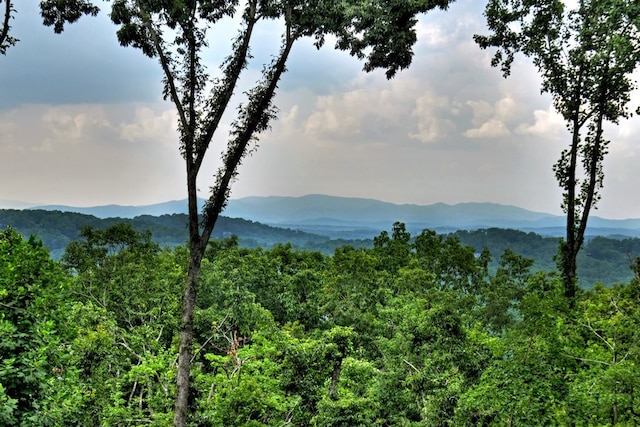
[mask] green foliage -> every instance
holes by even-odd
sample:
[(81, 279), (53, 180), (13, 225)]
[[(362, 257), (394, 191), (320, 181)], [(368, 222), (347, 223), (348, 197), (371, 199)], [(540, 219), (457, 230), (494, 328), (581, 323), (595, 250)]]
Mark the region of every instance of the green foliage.
[(0, 399), (5, 405), (0, 414), (5, 425), (41, 425), (47, 423), (49, 419), (46, 409), (46, 389), (45, 384), (52, 374), (56, 361), (54, 350), (58, 343), (58, 338), (56, 332), (57, 322), (62, 314), (57, 310), (66, 284), (61, 268), (54, 262), (50, 260), (47, 250), (43, 248), (42, 243), (33, 236), (27, 240), (10, 228), (0, 232)]
[(266, 336), (256, 333), (245, 341), (236, 336), (229, 338), (226, 354), (208, 353), (204, 356), (208, 363), (207, 371), (200, 374), (196, 379), (197, 386), (203, 391), (198, 400), (198, 419), (200, 423), (216, 426), (279, 426), (287, 423), (300, 400), (297, 396), (288, 394), (281, 386), (283, 366), (280, 361), (283, 356), (283, 336), (278, 334)]
[(441, 288), (453, 288), (469, 293), (476, 293), (487, 272), (488, 259), (487, 254), (476, 258), (474, 248), (470, 246), (463, 246), (456, 236), (445, 237), (437, 234), (431, 230), (424, 230), (415, 240), (415, 248), (416, 254), (423, 268), (434, 273)]
[[(49, 248), (53, 259), (61, 259), (69, 243), (78, 239), (83, 228), (89, 226), (95, 230), (103, 230), (119, 223), (130, 224), (138, 233), (153, 232), (152, 241), (163, 247), (176, 248), (187, 240), (185, 225), (187, 219), (186, 215), (141, 216), (130, 220), (119, 218), (100, 219), (86, 215), (65, 212), (30, 210), (0, 210), (0, 224), (8, 224), (23, 235), (35, 234), (42, 238), (43, 244)], [(368, 249), (374, 246), (373, 240), (353, 240), (335, 239), (293, 230), (282, 229), (240, 219), (220, 217), (213, 232), (214, 243), (235, 235), (240, 248), (274, 248), (278, 246), (287, 247), (287, 241), (293, 254), (305, 250), (313, 256), (318, 256), (317, 251), (330, 256), (336, 249), (347, 246), (358, 249)], [(532, 271), (550, 271), (556, 268), (555, 257), (558, 247), (558, 239), (554, 237), (544, 237), (536, 233), (505, 229), (490, 228), (477, 230), (460, 230), (450, 234), (464, 246), (474, 246), (476, 255), (481, 253), (486, 248), (492, 256), (488, 263), (489, 272), (493, 274), (497, 271), (501, 254), (508, 249), (520, 255), (534, 260)], [(640, 253), (640, 238), (594, 237), (586, 241), (584, 250), (578, 257), (578, 284), (586, 290), (596, 283), (610, 284), (628, 282), (633, 276), (633, 271), (627, 267)], [(442, 239), (449, 237), (443, 234)]]
[[(365, 360), (361, 360), (350, 357), (346, 357), (341, 361), (340, 379), (333, 393), (325, 393), (317, 404), (317, 415), (312, 418), (311, 426), (373, 426), (378, 422), (377, 417), (381, 403), (375, 394), (374, 384), (377, 371), (373, 363)], [(325, 388), (330, 388), (331, 384), (327, 384)]]
[[(160, 321), (167, 327), (169, 319), (173, 318), (177, 312), (178, 296), (183, 276), (183, 267), (176, 262), (168, 251), (161, 252), (157, 244), (152, 242), (150, 233), (138, 233), (129, 224), (116, 224), (104, 230), (96, 230), (90, 227), (84, 227), (81, 233), (82, 240), (72, 242), (68, 247), (61, 261), (76, 273), (71, 290), (80, 300), (98, 305), (115, 314), (120, 326), (132, 328)], [(172, 329), (178, 325), (172, 320)]]
[(588, 425), (601, 425), (608, 424), (632, 425), (640, 423), (640, 413), (637, 409), (638, 399), (636, 391), (640, 385), (640, 335), (637, 330), (637, 323), (640, 319), (639, 292), (638, 283), (634, 281), (631, 285), (608, 288), (598, 285), (587, 293), (578, 304), (574, 326), (575, 340), (567, 351), (568, 356), (576, 360), (580, 365), (572, 382), (571, 395), (574, 406), (574, 418)]
[(387, 232), (383, 231), (379, 236), (374, 238), (374, 248), (380, 264), (378, 268), (391, 272), (395, 272), (407, 262), (411, 251), (410, 238), (410, 234), (406, 231), (405, 224), (397, 222), (393, 224), (392, 237), (389, 237)]
[(498, 271), (485, 285), (481, 294), (482, 305), (479, 310), (480, 317), (491, 331), (499, 333), (509, 329), (514, 325), (517, 319), (519, 304), (526, 293), (526, 286), (531, 277), (529, 271), (534, 261), (522, 257), (507, 249), (500, 259)]
[(462, 407), (467, 411), (460, 411), (467, 421), (479, 425), (540, 425), (565, 425), (564, 415), (566, 411), (564, 399), (568, 392), (568, 384), (564, 378), (571, 363), (563, 354), (563, 328), (566, 321), (566, 306), (562, 293), (561, 283), (556, 279), (540, 275), (529, 278), (519, 309), (521, 320), (506, 332), (503, 340), (479, 335), (480, 340), (492, 351), (491, 362), (482, 373), (477, 384), (466, 391), (462, 399)]
[(55, 350), (59, 358), (58, 364), (54, 367), (55, 379), (47, 382), (48, 403), (58, 425), (123, 425), (133, 422), (164, 426), (172, 416), (171, 403), (175, 381), (173, 344), (178, 322), (179, 301), (175, 289), (180, 289), (184, 275), (184, 260), (180, 252), (160, 251), (147, 234), (137, 233), (127, 224), (117, 224), (104, 230), (98, 230), (87, 227), (82, 231), (83, 240), (72, 243), (63, 258), (71, 275), (69, 290), (63, 307), (65, 314), (58, 325), (64, 333)]
[(53, 26), (55, 33), (62, 33), (65, 23), (74, 23), (84, 15), (96, 16), (100, 9), (87, 0), (57, 0), (54, 2), (44, 0), (41, 4), (41, 14), (43, 19), (43, 23), (48, 26)]
[[(339, 248), (332, 257), (282, 246), (267, 249), (240, 248), (236, 238), (213, 241), (202, 264), (202, 283), (194, 328), (191, 425), (236, 426), (373, 426), (634, 425), (639, 423), (638, 410), (640, 286), (636, 280), (609, 288), (599, 285), (580, 293), (570, 309), (559, 276), (532, 270), (532, 261), (506, 249), (493, 272), (487, 270), (488, 254), (479, 254), (455, 239), (426, 230), (414, 239), (397, 223), (391, 236), (383, 232), (372, 249)], [(149, 237), (123, 224), (103, 230), (87, 229), (66, 255), (67, 275), (36, 239), (25, 240), (12, 230), (3, 231), (0, 252), (2, 321), (0, 325), (0, 424), (28, 426), (145, 425), (170, 426), (174, 413), (179, 304), (176, 294), (184, 278), (188, 256), (186, 249), (160, 250)], [(607, 254), (606, 240), (596, 256)], [(30, 315), (17, 314), (18, 304)]]
[(387, 424), (402, 425), (427, 422), (431, 425), (446, 425), (454, 414), (457, 400), (460, 394), (478, 374), (476, 370), (483, 362), (482, 354), (476, 350), (467, 337), (457, 291), (434, 289), (421, 297), (411, 294), (396, 298), (383, 313), (385, 328), (376, 342), (380, 346), (382, 355), (382, 369), (377, 386), (378, 399), (385, 402), (379, 415)]

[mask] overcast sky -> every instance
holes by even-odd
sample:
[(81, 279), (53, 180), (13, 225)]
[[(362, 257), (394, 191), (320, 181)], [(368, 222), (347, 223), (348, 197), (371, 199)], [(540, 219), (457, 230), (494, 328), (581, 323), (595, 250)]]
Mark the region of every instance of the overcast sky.
[[(382, 72), (362, 73), (362, 64), (345, 53), (334, 51), (329, 44), (318, 52), (308, 39), (295, 46), (276, 99), (280, 112), (272, 130), (261, 137), (258, 151), (244, 162), (231, 197), (322, 194), (376, 199), (401, 204), (492, 202), (560, 214), (561, 195), (551, 168), (570, 138), (560, 117), (552, 110), (549, 97), (540, 94), (540, 80), (527, 59), (519, 58), (509, 79), (503, 79), (499, 70), (490, 68), (490, 52), (480, 50), (472, 40), (473, 34), (485, 32), (480, 0), (458, 0), (447, 12), (437, 11), (421, 17), (413, 66), (388, 82)], [(117, 45), (115, 29), (104, 12), (97, 18), (85, 18), (58, 36), (40, 24), (36, 2), (20, 2), (12, 33), (21, 41), (0, 58), (0, 200), (9, 208), (8, 200), (86, 206), (109, 204), (139, 205), (184, 198), (186, 194), (183, 163), (178, 151), (174, 107), (161, 99), (160, 66), (136, 50)], [(640, 217), (639, 118), (606, 129), (612, 142), (605, 166), (605, 186), (597, 215), (609, 218)], [(254, 47), (255, 60), (245, 75), (245, 82), (256, 81), (262, 63), (278, 46), (279, 34), (268, 27), (261, 27), (260, 44)], [(213, 72), (236, 30), (229, 26), (219, 33), (208, 57)], [(205, 197), (225, 138), (217, 137), (199, 184)], [(633, 93), (633, 110), (640, 102), (640, 95)]]

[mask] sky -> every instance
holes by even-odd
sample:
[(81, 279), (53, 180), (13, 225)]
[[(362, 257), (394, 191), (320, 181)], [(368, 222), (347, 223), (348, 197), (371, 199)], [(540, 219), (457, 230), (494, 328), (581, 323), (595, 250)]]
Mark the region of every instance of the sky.
[[(508, 79), (490, 65), (491, 51), (483, 51), (472, 41), (472, 35), (485, 32), (482, 1), (458, 0), (446, 11), (434, 11), (419, 18), (413, 65), (389, 81), (382, 71), (363, 73), (362, 63), (328, 43), (318, 51), (308, 39), (295, 45), (275, 100), (280, 112), (270, 131), (261, 136), (257, 150), (242, 165), (230, 197), (325, 195), (371, 198), (399, 204), (489, 202), (512, 205), (536, 211), (560, 214), (561, 194), (551, 168), (571, 139), (560, 116), (553, 109), (549, 95), (540, 94), (540, 80), (530, 60), (519, 56)], [(184, 165), (178, 150), (175, 107), (163, 100), (160, 65), (133, 48), (120, 47), (105, 9), (97, 18), (84, 18), (58, 35), (40, 23), (36, 2), (20, 2), (11, 33), (21, 41), (0, 58), (0, 207), (20, 207), (19, 202), (89, 206), (112, 204), (141, 205), (186, 198)], [(612, 141), (605, 163), (605, 185), (596, 215), (607, 218), (640, 217), (640, 199), (636, 185), (640, 180), (640, 119), (636, 117), (607, 128), (606, 135)], [(274, 23), (259, 27), (258, 44), (253, 47), (254, 57), (241, 83), (247, 88), (258, 79), (261, 66), (278, 49), (279, 35)], [(230, 21), (216, 31), (204, 60), (214, 74), (236, 31)], [(224, 133), (214, 139), (199, 181), (200, 196), (207, 197), (226, 138)], [(634, 92), (631, 103), (633, 111), (640, 103), (640, 93)]]

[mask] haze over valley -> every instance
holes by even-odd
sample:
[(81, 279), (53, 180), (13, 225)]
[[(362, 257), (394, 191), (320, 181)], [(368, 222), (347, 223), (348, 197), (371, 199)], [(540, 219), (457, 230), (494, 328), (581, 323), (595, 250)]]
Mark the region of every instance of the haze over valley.
[[(259, 222), (264, 224), (310, 232), (337, 238), (371, 238), (397, 221), (405, 223), (410, 231), (418, 232), (425, 228), (446, 232), (460, 229), (469, 230), (495, 227), (531, 231), (547, 236), (563, 236), (566, 219), (562, 216), (531, 211), (517, 207), (492, 203), (463, 203), (452, 205), (441, 203), (430, 205), (395, 204), (372, 199), (339, 197), (326, 195), (308, 195), (299, 197), (285, 197), (277, 196), (231, 199), (222, 214), (227, 217)], [(177, 200), (152, 205), (134, 206), (107, 205), (103, 206), (83, 207), (60, 205), (40, 205), (32, 203), (20, 203), (23, 208), (53, 210), (88, 214), (101, 218), (131, 218), (142, 215), (156, 216), (186, 212), (186, 200)], [(589, 220), (588, 235), (637, 237), (640, 233), (640, 219), (611, 220), (593, 215)], [(4, 205), (0, 201), (0, 207), (9, 208), (9, 204)]]

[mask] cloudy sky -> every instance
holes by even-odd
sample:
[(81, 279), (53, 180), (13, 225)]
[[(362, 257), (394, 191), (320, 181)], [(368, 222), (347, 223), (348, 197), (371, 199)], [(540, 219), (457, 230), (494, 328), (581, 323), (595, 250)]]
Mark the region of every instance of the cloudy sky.
[[(458, 0), (447, 12), (437, 11), (422, 17), (417, 29), (419, 38), (412, 67), (388, 82), (383, 72), (363, 73), (359, 62), (329, 45), (317, 52), (310, 40), (301, 41), (294, 49), (278, 95), (279, 116), (271, 131), (261, 137), (258, 151), (244, 162), (232, 192), (232, 199), (248, 196), (324, 194), (371, 198), (396, 203), (419, 204), (473, 202), (493, 202), (559, 214), (561, 196), (551, 168), (570, 137), (547, 97), (540, 94), (540, 81), (527, 59), (517, 60), (511, 77), (505, 81), (498, 70), (490, 68), (490, 52), (480, 50), (472, 40), (472, 34), (484, 32), (482, 1)], [(40, 24), (36, 2), (20, 3), (12, 34), (21, 41), (0, 58), (0, 199), (6, 208), (14, 201), (82, 206), (113, 204), (141, 205), (186, 197), (182, 160), (177, 149), (176, 120), (173, 107), (161, 98), (160, 67), (135, 49), (119, 47), (115, 38), (115, 29), (104, 12), (99, 18), (85, 18), (58, 36)], [(605, 188), (597, 215), (609, 218), (640, 217), (640, 198), (636, 187), (640, 179), (640, 119), (636, 118), (606, 129), (612, 142), (605, 166)], [(261, 27), (260, 44), (254, 47), (255, 60), (246, 74), (245, 85), (256, 80), (263, 61), (277, 48), (279, 34), (270, 27)], [(213, 70), (228, 48), (226, 40), (236, 32), (231, 26), (220, 31), (207, 58)], [(212, 150), (199, 185), (205, 197), (225, 138), (218, 138)], [(640, 103), (640, 95), (633, 94), (633, 109)]]

